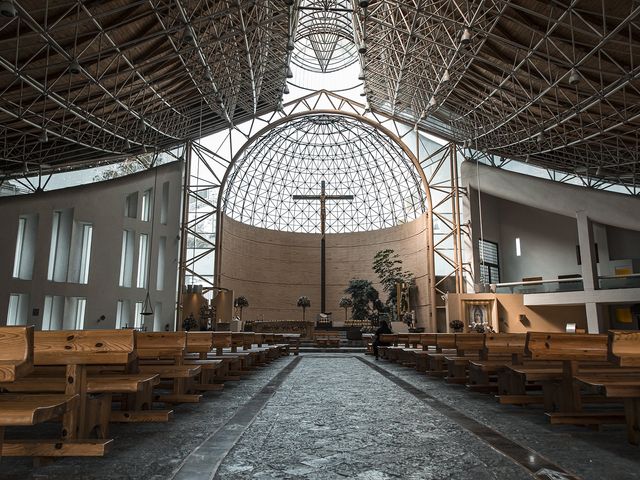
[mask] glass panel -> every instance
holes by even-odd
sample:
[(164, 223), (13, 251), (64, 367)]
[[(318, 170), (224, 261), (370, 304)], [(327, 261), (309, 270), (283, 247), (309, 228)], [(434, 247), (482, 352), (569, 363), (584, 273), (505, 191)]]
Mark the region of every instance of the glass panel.
[(147, 284), (148, 256), (148, 234), (140, 234), (139, 243), (138, 269), (137, 278), (137, 288), (146, 288)]

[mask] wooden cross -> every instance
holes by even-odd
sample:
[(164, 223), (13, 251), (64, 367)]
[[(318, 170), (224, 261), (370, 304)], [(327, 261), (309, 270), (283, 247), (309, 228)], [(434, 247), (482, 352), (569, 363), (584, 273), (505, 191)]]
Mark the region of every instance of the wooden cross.
[(320, 200), (321, 240), (321, 313), (325, 313), (326, 309), (326, 279), (325, 256), (325, 242), (326, 220), (326, 200), (354, 200), (354, 195), (327, 195), (325, 191), (325, 183), (324, 179), (321, 183), (321, 191), (320, 195), (293, 195), (293, 200)]

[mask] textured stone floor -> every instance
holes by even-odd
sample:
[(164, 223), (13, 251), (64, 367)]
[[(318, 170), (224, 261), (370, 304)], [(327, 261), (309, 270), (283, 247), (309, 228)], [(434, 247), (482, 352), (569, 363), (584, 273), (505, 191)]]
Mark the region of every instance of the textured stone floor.
[[(29, 459), (3, 458), (0, 463), (0, 479), (173, 479), (180, 467), (198, 459), (197, 447), (224, 440), (220, 432), (240, 428), (239, 418), (249, 419), (248, 426), (235, 444), (227, 439), (226, 454), (215, 476), (218, 480), (261, 479), (352, 479), (371, 480), (398, 479), (531, 479), (531, 472), (463, 427), (436, 408), (438, 402), (498, 431), (501, 435), (533, 450), (560, 467), (582, 479), (640, 479), (640, 449), (627, 444), (623, 425), (608, 427), (599, 432), (577, 427), (550, 427), (540, 408), (501, 407), (488, 395), (478, 394), (399, 366), (351, 354), (341, 355), (305, 354), (280, 385), (274, 384), (285, 367), (295, 365), (293, 357), (283, 358), (264, 368), (259, 369), (242, 381), (228, 384), (223, 392), (207, 395), (201, 404), (177, 406), (174, 421), (169, 424), (119, 425), (113, 427), (114, 447), (106, 458), (67, 458), (34, 470)], [(422, 392), (428, 393), (432, 401), (423, 401), (369, 366), (363, 359), (378, 366)], [(200, 455), (198, 469), (189, 479), (208, 480), (214, 472), (215, 460)], [(268, 401), (263, 406), (254, 400), (261, 396)], [(26, 432), (9, 432), (12, 437)]]

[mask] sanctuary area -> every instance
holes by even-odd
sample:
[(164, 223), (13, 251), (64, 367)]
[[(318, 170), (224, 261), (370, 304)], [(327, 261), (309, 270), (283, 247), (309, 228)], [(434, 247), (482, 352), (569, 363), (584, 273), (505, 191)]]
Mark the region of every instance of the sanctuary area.
[(0, 1), (0, 479), (238, 480), (243, 479), (474, 479), (640, 479), (640, 4), (635, 0), (27, 0)]

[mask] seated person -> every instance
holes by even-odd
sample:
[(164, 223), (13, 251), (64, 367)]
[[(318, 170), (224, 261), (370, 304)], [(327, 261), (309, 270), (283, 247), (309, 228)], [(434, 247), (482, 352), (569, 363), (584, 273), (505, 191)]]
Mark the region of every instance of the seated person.
[(389, 334), (393, 333), (386, 319), (383, 319), (379, 328), (376, 330), (372, 346), (373, 348), (375, 359), (378, 360), (379, 356), (379, 352), (378, 347), (382, 345), (383, 346), (388, 346), (389, 344), (385, 342), (380, 342), (380, 335), (385, 334)]

